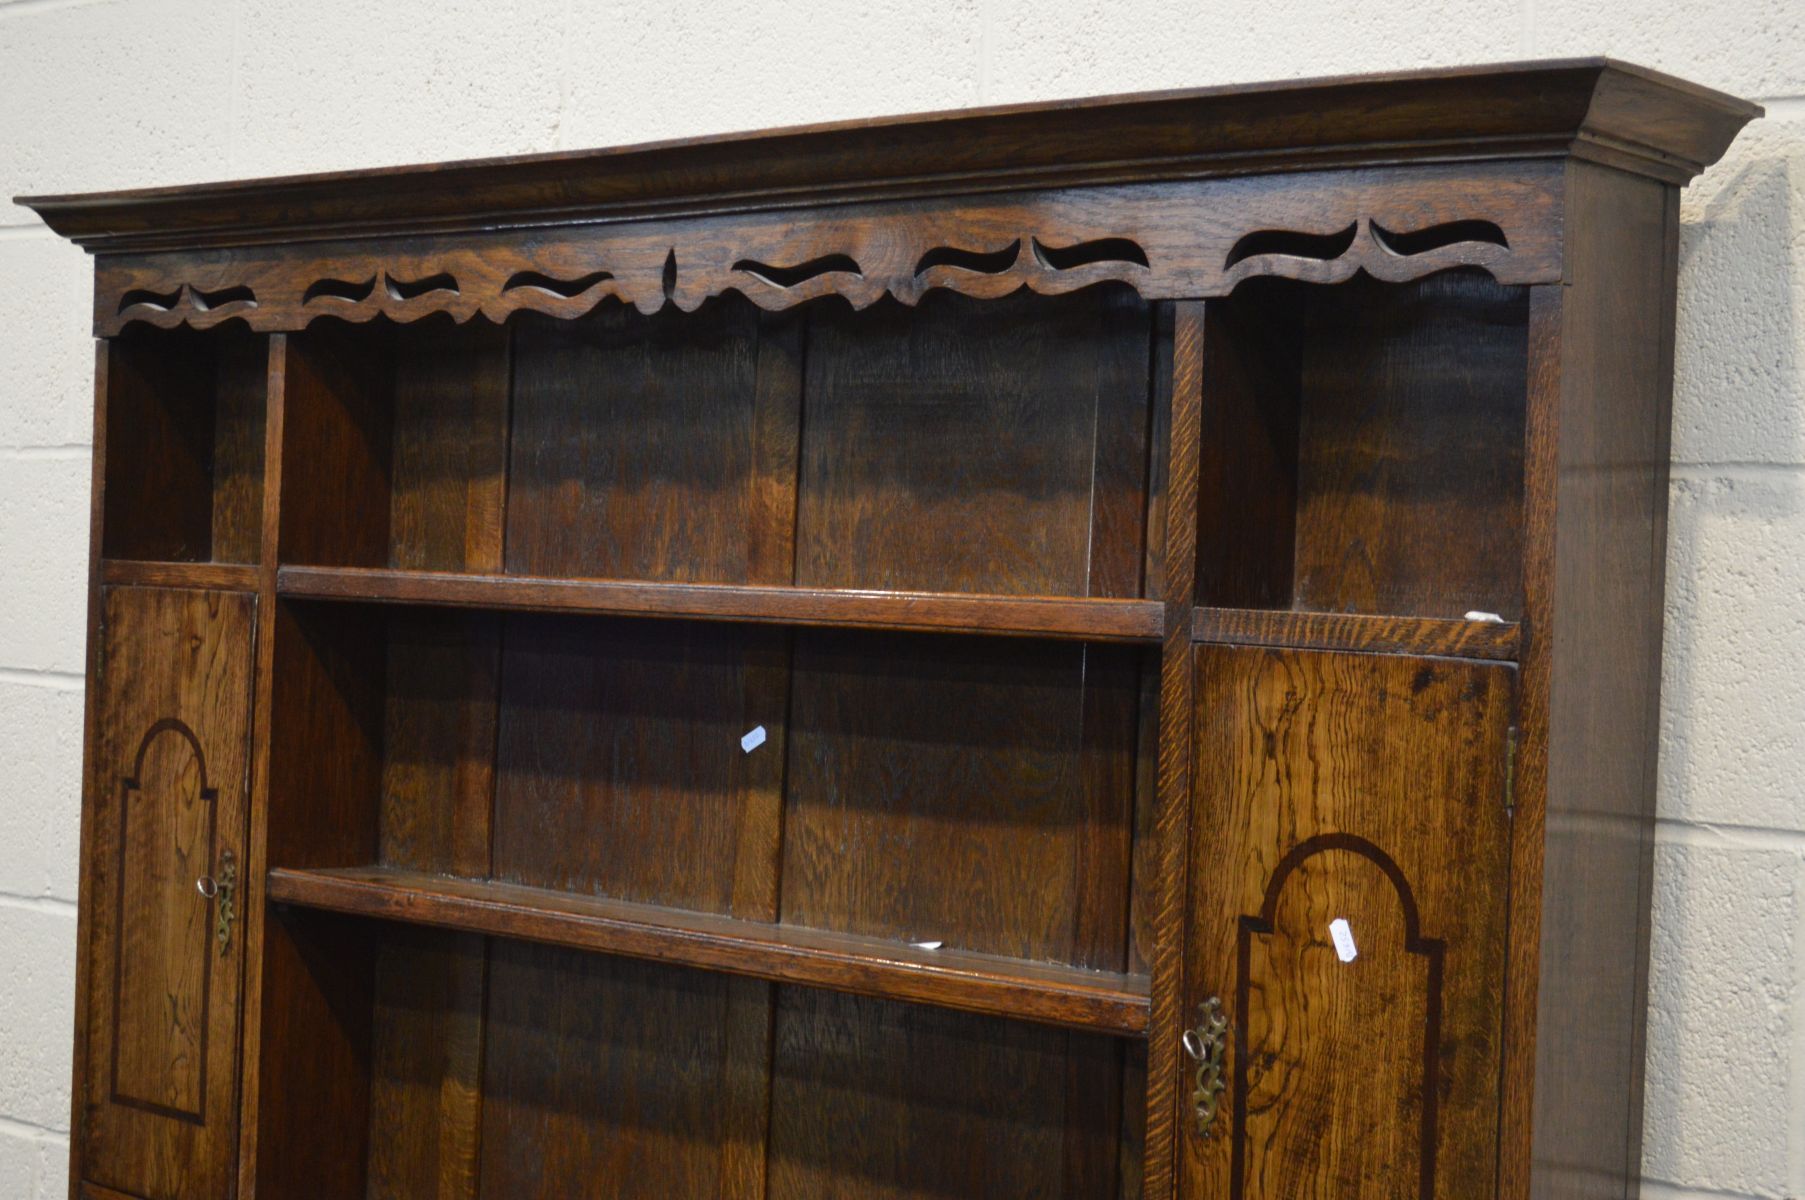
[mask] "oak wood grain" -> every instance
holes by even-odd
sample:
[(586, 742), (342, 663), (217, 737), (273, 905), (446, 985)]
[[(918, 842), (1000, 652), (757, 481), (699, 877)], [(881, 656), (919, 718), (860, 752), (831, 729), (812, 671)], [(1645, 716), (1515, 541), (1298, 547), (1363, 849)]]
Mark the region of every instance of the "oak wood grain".
[[(1129, 285), (1147, 300), (1224, 296), (1245, 280), (1272, 276), (1331, 284), (1365, 271), (1395, 282), (1469, 265), (1511, 284), (1558, 279), (1561, 228), (1552, 216), (1558, 166), (1516, 164), (1422, 165), (1403, 171), (1382, 168), (1011, 192), (992, 198), (946, 195), (831, 207), (799, 222), (782, 209), (526, 231), (507, 229), (382, 241), (369, 238), (106, 257), (97, 276), (95, 331), (108, 336), (132, 326), (207, 328), (230, 321), (269, 331), (299, 331), (320, 318), (380, 324), (446, 316), (461, 323), (480, 315), (499, 323), (518, 311), (574, 320), (619, 301), (651, 316), (668, 305), (692, 314), (713, 298), (733, 293), (772, 311), (832, 295), (862, 310), (890, 297), (908, 307), (945, 290), (995, 302), (1024, 289), (1050, 297), (1108, 282)], [(1404, 238), (1441, 230), (1428, 248), (1401, 254), (1373, 240), (1378, 228)], [(1279, 246), (1247, 254), (1248, 240), (1275, 236)], [(207, 294), (245, 296), (235, 304), (196, 304)], [(1297, 236), (1327, 249), (1291, 246)]]
[(223, 942), (216, 935), (222, 900), (201, 894), (198, 881), (238, 871), (244, 851), (254, 598), (246, 594), (167, 589), (110, 588), (103, 590), (97, 743), (89, 801), (95, 808), (94, 842), (88, 865), (96, 905), (88, 945), (87, 1041), (93, 1065), (80, 1087), (84, 1178), (157, 1200), (185, 1199), (195, 1187), (220, 1195), (231, 1187), (237, 1136), (237, 1063), (243, 938), (235, 920)]
[(1094, 289), (1054, 300), (1021, 297), (984, 302), (936, 294), (913, 313), (891, 306), (864, 313), (817, 309), (809, 329), (794, 582), (804, 586), (1054, 596), (1132, 596), (1138, 592), (1150, 333), (1146, 305), (1116, 289)]
[(258, 571), (254, 565), (211, 563), (171, 562), (124, 559), (105, 559), (100, 562), (98, 569), (101, 582), (108, 585), (210, 590), (251, 591), (257, 587)]
[(981, 641), (833, 631), (798, 635), (793, 672), (784, 832), (783, 919), (795, 924), (1118, 971), (1125, 965), (1138, 664), (1129, 652), (1107, 647), (1000, 640)]
[(813, 626), (842, 626), (903, 631), (947, 631), (1108, 642), (1154, 641), (1161, 636), (1163, 609), (1157, 601), (1076, 597), (1017, 596), (758, 585), (698, 584), (460, 574), (373, 569), (284, 566), (278, 579), (282, 595), (308, 599), (768, 623)]
[(1103, 1198), (1115, 1193), (1116, 1130), (1111, 1107), (1068, 1103), (1074, 1091), (1087, 1098), (1107, 1093), (1122, 1071), (1123, 1043), (1108, 1038), (876, 999), (785, 987), (780, 990), (772, 1071), (771, 1196), (861, 1196), (895, 1200), (926, 1195), (970, 1200), (1041, 1197)]
[[(1221, 865), (1191, 874), (1185, 1018), (1212, 996), (1219, 998), (1233, 1030), (1225, 1060), (1227, 1087), (1208, 1140), (1200, 1136), (1187, 1103), (1181, 1169), (1184, 1197), (1294, 1196), (1445, 1200), (1488, 1194), (1496, 1179), (1509, 846), (1506, 782), (1516, 672), (1505, 664), (1205, 645), (1195, 650), (1198, 780), (1193, 810), (1193, 854)], [(1331, 926), (1338, 919), (1349, 945), (1336, 944)]]
[(1242, 85), (863, 120), (753, 134), (732, 134), (630, 147), (214, 185), (66, 196), (21, 197), (54, 229), (95, 249), (226, 244), (288, 238), (585, 219), (701, 209), (781, 207), (814, 197), (845, 199), (876, 193), (979, 192), (1001, 186), (1285, 170), (1321, 163), (1537, 157), (1572, 153), (1681, 182), (1716, 159), (1759, 107), (1657, 72), (1602, 57)]
[(1140, 1035), (1146, 1028), (1146, 985), (1138, 977), (951, 949), (927, 950), (897, 940), (774, 924), (518, 885), (440, 876), (394, 868), (273, 869), (267, 882), (271, 899), (282, 903), (675, 963), (748, 976), (1125, 1035)]
[(1307, 649), (1352, 650), (1515, 660), (1522, 640), (1522, 629), (1518, 622), (1390, 616), (1348, 613), (1319, 613), (1261, 609), (1198, 607), (1193, 616), (1192, 635), (1194, 641)]

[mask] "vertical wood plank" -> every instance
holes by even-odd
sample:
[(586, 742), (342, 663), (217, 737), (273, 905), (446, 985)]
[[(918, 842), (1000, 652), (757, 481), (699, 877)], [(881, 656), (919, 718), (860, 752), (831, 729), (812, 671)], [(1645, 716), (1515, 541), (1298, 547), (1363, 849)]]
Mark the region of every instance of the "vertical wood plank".
[(405, 569), (499, 571), (502, 563), (503, 515), (509, 420), (510, 329), (479, 322), (463, 327), (428, 321), (393, 331), (393, 422), (388, 565)]
[(1192, 686), (1189, 623), (1195, 595), (1198, 467), (1206, 305), (1198, 301), (1180, 301), (1173, 305), (1173, 349), (1162, 566), (1166, 635), (1161, 648), (1157, 804), (1153, 822), (1157, 891), (1148, 923), (1154, 940), (1148, 954), (1151, 976), (1147, 1098), (1145, 1195), (1148, 1200), (1170, 1200), (1173, 1189), (1183, 978), (1182, 947), (1190, 791)]
[[(78, 874), (77, 953), (75, 957), (75, 1006), (72, 1057), (74, 1085), (71, 1089), (69, 1177), (72, 1182), (83, 1179), (85, 1139), (80, 1117), (86, 1100), (80, 1081), (87, 1079), (92, 1069), (88, 1032), (94, 977), (83, 949), (91, 944), (97, 895), (93, 876), (97, 846), (96, 806), (83, 803), (80, 820), (80, 869)], [(91, 463), (85, 673), (85, 680), (98, 680), (102, 667), (102, 593), (100, 575), (104, 529), (109, 373), (111, 342), (95, 340), (93, 446)], [(83, 796), (93, 795), (99, 777), (99, 688), (84, 688)]]
[(1567, 227), (1570, 231), (1566, 285), (1538, 299), (1528, 521), (1534, 533), (1527, 582), (1526, 698), (1519, 777), (1519, 860), (1512, 887), (1524, 915), (1513, 929), (1512, 1043), (1505, 1133), (1514, 1149), (1502, 1183), (1507, 1200), (1631, 1188), (1639, 1174), (1641, 1139), (1636, 1097), (1643, 1067), (1651, 839), (1653, 833), (1672, 373), (1671, 324), (1678, 219), (1671, 186), (1582, 163), (1567, 166)]
[(881, 305), (859, 312), (819, 308), (810, 327), (797, 540), (797, 582), (816, 586), (940, 590), (1022, 595), (1085, 595), (1093, 583), (1110, 595), (1132, 595), (1136, 582), (1145, 460), (1148, 337), (1146, 304), (1120, 290), (1096, 288), (1060, 297), (1019, 296), (985, 301), (932, 292), (913, 311)]
[(270, 635), (275, 607), (276, 568), (280, 558), (279, 538), (289, 346), (289, 335), (276, 333), (269, 338), (265, 371), (264, 470), (259, 516), (257, 602), (264, 629), (256, 644), (245, 876), (243, 886), (246, 957), (241, 1092), (243, 1120), (240, 1137), (238, 1187), (241, 1195), (254, 1196), (258, 1161), (259, 1081), (264, 991), (265, 904), (264, 885), (268, 862), (269, 756), (273, 682), (274, 637)]
[(213, 502), (211, 559), (217, 562), (258, 563), (263, 513), (268, 342), (263, 336), (218, 335), (214, 391), (215, 398), (212, 497)]
[[(754, 584), (794, 583), (803, 386), (805, 322), (800, 313), (778, 318), (761, 316), (755, 386), (747, 580)], [(778, 640), (757, 640), (746, 647), (744, 729), (762, 723), (759, 714), (783, 714), (780, 725), (766, 725), (769, 740), (750, 757), (733, 885), (733, 910), (754, 919), (778, 920), (782, 865), (783, 801), (789, 740), (789, 716), (793, 633)], [(726, 1200), (764, 1200), (766, 1192), (776, 987), (769, 982), (737, 978), (728, 982), (726, 1052), (723, 1075), (722, 1197)]]

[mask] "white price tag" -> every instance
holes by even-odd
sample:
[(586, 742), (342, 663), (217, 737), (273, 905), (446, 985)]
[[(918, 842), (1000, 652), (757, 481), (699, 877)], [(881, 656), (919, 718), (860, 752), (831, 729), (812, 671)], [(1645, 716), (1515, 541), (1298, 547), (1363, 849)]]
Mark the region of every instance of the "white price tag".
[(744, 735), (740, 740), (743, 752), (749, 753), (765, 743), (767, 739), (767, 733), (763, 724), (755, 727)]
[(1340, 960), (1345, 963), (1354, 961), (1358, 953), (1349, 922), (1343, 918), (1337, 918), (1330, 923), (1329, 930), (1336, 952)]

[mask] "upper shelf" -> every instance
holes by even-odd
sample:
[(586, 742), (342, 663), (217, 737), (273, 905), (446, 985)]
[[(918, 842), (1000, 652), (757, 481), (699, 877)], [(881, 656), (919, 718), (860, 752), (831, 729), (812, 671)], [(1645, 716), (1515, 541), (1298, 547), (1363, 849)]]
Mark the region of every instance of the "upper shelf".
[(799, 587), (545, 578), (380, 569), (286, 566), (279, 571), (278, 591), (293, 598), (560, 612), (855, 627), (895, 630), (986, 633), (1110, 642), (1157, 642), (1163, 633), (1163, 605), (1151, 600), (998, 596)]
[(341, 236), (408, 234), (746, 210), (905, 195), (1130, 182), (1408, 161), (1577, 155), (1681, 183), (1717, 159), (1759, 107), (1665, 75), (1599, 57), (1164, 92), (865, 120), (596, 150), (185, 187), (20, 198), (58, 232), (93, 250), (184, 249)]

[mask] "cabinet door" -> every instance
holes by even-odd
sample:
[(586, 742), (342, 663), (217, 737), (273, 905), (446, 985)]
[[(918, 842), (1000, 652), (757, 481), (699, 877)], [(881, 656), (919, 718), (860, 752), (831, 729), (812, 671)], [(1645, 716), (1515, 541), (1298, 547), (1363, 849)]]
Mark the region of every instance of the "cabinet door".
[(1187, 1072), (1180, 1089), (1182, 1195), (1199, 1200), (1477, 1200), (1495, 1190), (1508, 853), (1507, 773), (1515, 672), (1509, 665), (1391, 656), (1206, 646), (1197, 648), (1194, 788), (1186, 961)]
[(239, 1005), (243, 955), (236, 889), (242, 869), (254, 602), (247, 594), (151, 588), (112, 588), (103, 593), (102, 651), (89, 793), (92, 840), (84, 848), (91, 913), (87, 946), (86, 1077), (76, 1082), (82, 1097), (80, 1166), (85, 1181), (149, 1200), (219, 1200), (232, 1194), (235, 1163)]

